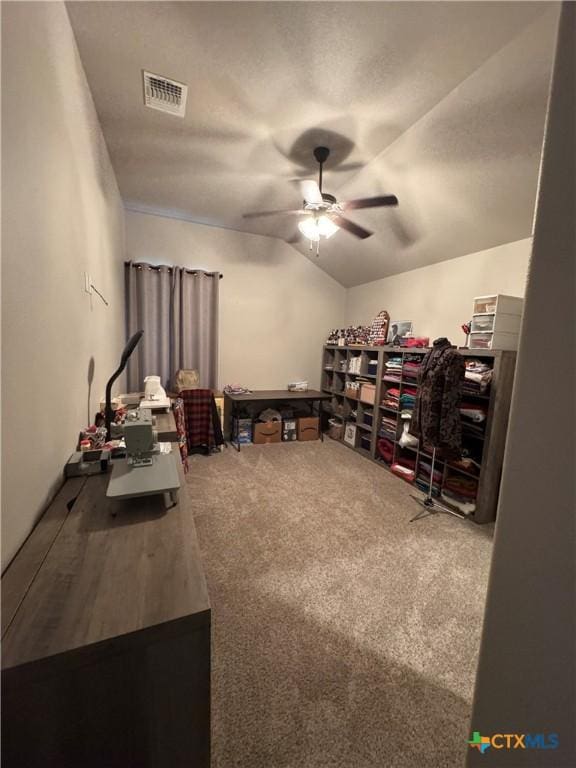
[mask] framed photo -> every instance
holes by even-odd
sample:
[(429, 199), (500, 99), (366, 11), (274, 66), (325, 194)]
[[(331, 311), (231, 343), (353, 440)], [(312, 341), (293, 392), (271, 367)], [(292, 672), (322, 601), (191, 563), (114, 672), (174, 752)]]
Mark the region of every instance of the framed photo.
[(355, 446), (356, 438), (356, 429), (357, 429), (355, 424), (347, 423), (345, 429), (344, 440), (348, 445)]
[(412, 330), (413, 326), (412, 321), (396, 321), (394, 320), (390, 322), (388, 333), (387, 342), (389, 344), (399, 344), (399, 339), (412, 334)]

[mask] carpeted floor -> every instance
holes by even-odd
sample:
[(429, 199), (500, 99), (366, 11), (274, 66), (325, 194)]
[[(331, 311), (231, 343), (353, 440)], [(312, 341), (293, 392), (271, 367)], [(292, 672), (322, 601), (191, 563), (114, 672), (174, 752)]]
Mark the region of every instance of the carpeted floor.
[(491, 530), (439, 514), (409, 525), (408, 520), (419, 508), (409, 495), (413, 488), (344, 446), (330, 441), (243, 447), (240, 455), (230, 447), (213, 457), (193, 456), (188, 477), (213, 611), (213, 767), (218, 768), (433, 768), (462, 766), (467, 747), (468, 723), (491, 548)]

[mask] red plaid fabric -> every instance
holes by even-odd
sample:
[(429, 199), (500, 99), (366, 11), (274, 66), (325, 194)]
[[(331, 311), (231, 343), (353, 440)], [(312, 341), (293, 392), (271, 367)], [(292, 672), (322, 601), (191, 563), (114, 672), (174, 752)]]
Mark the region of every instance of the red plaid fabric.
[(186, 474), (189, 470), (186, 428), (183, 399), (179, 396), (173, 403), (172, 408), (175, 420), (176, 429), (178, 436), (178, 441), (180, 453), (184, 471)]
[(183, 400), (187, 442), (189, 450), (203, 446), (209, 449), (214, 443), (214, 434), (212, 416), (213, 395), (211, 389), (195, 389), (193, 390), (185, 390), (180, 393)]

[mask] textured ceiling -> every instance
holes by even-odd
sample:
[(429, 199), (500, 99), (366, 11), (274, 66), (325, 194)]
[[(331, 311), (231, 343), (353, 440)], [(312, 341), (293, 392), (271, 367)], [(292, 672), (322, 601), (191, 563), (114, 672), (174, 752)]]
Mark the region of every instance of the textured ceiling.
[[(364, 2), (71, 2), (66, 5), (126, 206), (171, 214), (214, 225), (289, 239), (295, 232), (294, 219), (243, 220), (241, 213), (261, 209), (298, 207), (302, 199), (294, 178), (315, 176), (312, 147), (323, 142), (333, 149), (323, 188), (342, 199), (392, 192), (401, 200), (398, 209), (360, 210), (349, 217), (375, 231), (374, 237), (360, 242), (344, 231), (322, 244), (319, 259), (302, 244), (295, 246), (345, 286), (354, 285), (530, 235), (558, 8), (550, 3)], [(141, 69), (185, 82), (189, 87), (187, 113), (184, 120), (143, 107)]]

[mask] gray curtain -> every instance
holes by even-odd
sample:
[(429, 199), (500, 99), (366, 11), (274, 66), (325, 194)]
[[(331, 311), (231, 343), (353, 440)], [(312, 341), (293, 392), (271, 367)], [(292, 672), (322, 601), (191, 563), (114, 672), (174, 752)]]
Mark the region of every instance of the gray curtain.
[(141, 328), (145, 334), (129, 360), (127, 368), (127, 391), (143, 391), (144, 376), (159, 375), (165, 388), (171, 386), (177, 369), (196, 369), (199, 373), (201, 387), (212, 388), (217, 387), (219, 273), (188, 270), (180, 267), (156, 266), (140, 263), (126, 262), (125, 270), (127, 338)]

